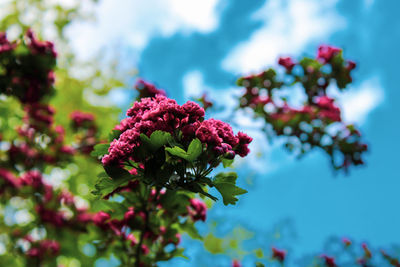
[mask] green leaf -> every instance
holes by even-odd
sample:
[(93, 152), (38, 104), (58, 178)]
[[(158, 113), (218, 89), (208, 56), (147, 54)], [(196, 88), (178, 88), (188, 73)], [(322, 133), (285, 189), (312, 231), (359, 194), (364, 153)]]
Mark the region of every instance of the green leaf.
[(234, 160), (230, 159), (223, 158), (222, 161), (224, 169), (225, 168), (230, 167), (232, 164)]
[(202, 152), (202, 144), (200, 140), (196, 138), (197, 139), (192, 140), (188, 148), (188, 152), (187, 152), (183, 149), (177, 146), (175, 146), (171, 148), (166, 148), (166, 151), (170, 153), (171, 155), (182, 158), (190, 162), (192, 162), (198, 158)]
[(93, 211), (104, 211), (110, 214), (112, 218), (120, 220), (124, 218), (124, 215), (127, 209), (124, 205), (118, 202), (106, 200), (98, 200), (94, 202), (93, 207)]
[(156, 131), (154, 131), (150, 136), (150, 138), (143, 134), (140, 135), (141, 141), (149, 148), (154, 152), (158, 150), (161, 147), (169, 143), (169, 142), (172, 138), (170, 133), (158, 130)]
[(197, 159), (201, 154), (203, 150), (203, 147), (201, 141), (197, 138), (192, 140), (188, 148), (187, 154), (189, 155), (189, 161), (193, 161)]
[(210, 198), (215, 201), (219, 199), (217, 198), (212, 195), (208, 193), (203, 190), (202, 186), (201, 186), (196, 182), (192, 182), (192, 183), (185, 185), (185, 189), (189, 190), (190, 191), (195, 193), (199, 193)]
[(165, 145), (170, 141), (168, 140), (172, 139), (171, 134), (167, 132), (157, 130), (151, 134), (150, 138), (152, 145), (159, 148), (160, 147)]
[(91, 194), (97, 195), (103, 197), (109, 194), (119, 187), (126, 183), (132, 179), (132, 175), (126, 170), (117, 166), (104, 166), (104, 168), (108, 176), (105, 176), (104, 173), (99, 174), (99, 179), (95, 186), (95, 190), (91, 192), (93, 193)]
[(193, 223), (186, 221), (186, 222), (180, 225), (181, 230), (185, 231), (191, 238), (196, 239), (202, 240), (202, 236), (199, 234), (197, 229)]
[(168, 152), (172, 155), (179, 157), (184, 159), (188, 157), (188, 155), (186, 151), (181, 148), (177, 146), (170, 148), (169, 147), (165, 149)]
[(204, 245), (205, 249), (213, 254), (221, 254), (225, 252), (225, 250), (223, 244), (223, 239), (217, 237), (211, 233), (204, 238)]
[(110, 146), (110, 144), (98, 144), (96, 145), (95, 145), (93, 150), (90, 155), (94, 157), (97, 157), (102, 156), (108, 153), (108, 150)]
[(114, 139), (118, 139), (122, 132), (119, 130), (113, 130), (109, 133), (108, 140), (110, 142), (112, 142)]
[(102, 197), (103, 197), (109, 194), (119, 187), (128, 182), (131, 178), (125, 178), (117, 180), (117, 181), (112, 179), (108, 177), (109, 178), (101, 178), (95, 185), (95, 190), (92, 191), (92, 194)]
[(227, 173), (220, 173), (215, 177), (214, 181), (214, 185), (216, 188), (220, 193), (223, 198), (223, 202), (225, 206), (226, 205), (230, 204), (235, 205), (238, 199), (235, 196), (247, 193), (247, 191), (241, 188), (236, 186), (237, 174), (234, 172), (229, 172)]
[(183, 254), (184, 250), (184, 248), (179, 248), (175, 250), (171, 253), (172, 255), (170, 256), (175, 257), (179, 257), (183, 258), (187, 260), (189, 260), (189, 258), (187, 256)]
[(259, 249), (254, 250), (255, 256), (258, 258), (264, 258), (264, 254), (263, 250), (259, 248)]
[(132, 177), (132, 175), (126, 170), (125, 169), (118, 166), (111, 165), (107, 166), (108, 165), (104, 166), (103, 167), (106, 172), (113, 180), (126, 179), (131, 179)]
[(265, 267), (265, 265), (264, 264), (260, 262), (256, 262), (256, 267)]

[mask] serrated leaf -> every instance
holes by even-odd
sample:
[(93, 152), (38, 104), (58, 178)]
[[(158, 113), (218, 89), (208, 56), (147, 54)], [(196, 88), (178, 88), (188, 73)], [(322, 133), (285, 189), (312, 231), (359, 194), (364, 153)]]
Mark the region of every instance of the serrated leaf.
[(172, 155), (179, 157), (184, 159), (188, 157), (188, 155), (186, 151), (181, 148), (177, 146), (170, 148), (166, 148), (165, 150)]
[(219, 199), (216, 197), (204, 191), (203, 189), (198, 183), (194, 182), (193, 183), (187, 184), (185, 188), (186, 189), (190, 191), (195, 193), (199, 193), (210, 198), (215, 201)]
[(186, 221), (186, 222), (180, 225), (181, 230), (185, 231), (191, 238), (196, 239), (202, 240), (202, 236), (199, 234), (197, 229), (194, 224)]
[(99, 179), (95, 186), (95, 190), (92, 193), (99, 196), (103, 197), (109, 194), (117, 188), (132, 179), (132, 175), (126, 170), (118, 166), (104, 166), (104, 169), (106, 173), (100, 173), (99, 175)]
[(227, 173), (220, 173), (215, 177), (214, 181), (214, 185), (216, 188), (220, 193), (223, 198), (223, 202), (225, 206), (226, 205), (230, 204), (235, 205), (238, 199), (235, 196), (247, 193), (247, 191), (241, 188), (236, 186), (237, 173), (233, 172), (229, 172)]
[(109, 133), (108, 140), (110, 142), (112, 142), (114, 139), (118, 139), (122, 132), (119, 130), (113, 130)]
[(123, 177), (117, 180), (112, 179), (108, 177), (104, 177), (99, 179), (97, 183), (95, 185), (95, 190), (92, 191), (92, 194), (102, 197), (103, 197), (109, 194), (119, 187), (131, 180), (131, 177)]
[(164, 145), (165, 145), (170, 141), (168, 140), (172, 139), (171, 134), (167, 132), (157, 130), (151, 134), (150, 139), (153, 146), (158, 147), (157, 149)]
[(105, 200), (98, 200), (94, 202), (93, 207), (93, 211), (104, 211), (110, 214), (112, 218), (120, 220), (123, 219), (125, 213), (127, 209), (124, 205), (118, 202)]
[(178, 257), (185, 258), (183, 259), (189, 260), (189, 256), (188, 258), (187, 256), (183, 254), (184, 250), (184, 248), (179, 248), (177, 249), (172, 253), (173, 257)]
[(148, 148), (154, 152), (158, 150), (161, 147), (169, 143), (172, 138), (170, 133), (158, 130), (156, 131), (154, 131), (150, 136), (150, 138), (144, 134), (141, 134), (140, 136), (141, 140)]
[(122, 179), (131, 179), (132, 177), (132, 175), (126, 170), (125, 169), (118, 166), (110, 165), (105, 165), (107, 166), (103, 166), (103, 167), (105, 171), (112, 179), (116, 181)]
[(220, 254), (225, 252), (225, 250), (223, 244), (223, 239), (217, 237), (211, 233), (209, 233), (204, 239), (204, 245), (205, 249), (213, 254)]
[(230, 167), (232, 164), (234, 160), (230, 159), (223, 158), (222, 161), (224, 169), (225, 168)]
[(197, 159), (201, 154), (203, 150), (203, 147), (201, 141), (197, 138), (192, 140), (188, 148), (187, 154), (189, 155), (189, 161), (193, 161)]
[(90, 154), (91, 156), (96, 157), (102, 156), (108, 153), (108, 150), (110, 146), (110, 144), (98, 144), (96, 145), (95, 145), (93, 150)]
[(196, 138), (197, 139), (193, 139), (189, 145), (187, 153), (184, 149), (183, 149), (177, 146), (175, 146), (171, 148), (166, 148), (166, 151), (170, 153), (170, 154), (184, 159), (190, 162), (192, 162), (198, 158), (201, 155), (202, 151), (202, 144), (200, 140)]

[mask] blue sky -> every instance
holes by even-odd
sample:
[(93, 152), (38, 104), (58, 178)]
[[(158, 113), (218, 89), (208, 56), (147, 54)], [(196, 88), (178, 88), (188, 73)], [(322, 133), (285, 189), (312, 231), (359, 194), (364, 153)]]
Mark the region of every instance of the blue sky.
[[(256, 233), (256, 237), (249, 246), (262, 246), (267, 250), (271, 244), (271, 238), (263, 239), (274, 225), (288, 218), (292, 220), (297, 237), (273, 241), (278, 245), (286, 245), (297, 255), (314, 251), (319, 253), (325, 240), (330, 236), (348, 236), (359, 241), (368, 241), (378, 247), (400, 242), (400, 214), (398, 210), (400, 179), (398, 168), (399, 134), (400, 129), (398, 103), (400, 94), (398, 72), (400, 36), (399, 0), (355, 0), (349, 1), (329, 0), (325, 1), (299, 0), (278, 1), (274, 0), (177, 0), (122, 1), (103, 0), (96, 9), (97, 22), (74, 23), (68, 31), (75, 51), (82, 60), (88, 60), (101, 48), (112, 50), (117, 45), (124, 53), (124, 61), (137, 68), (140, 76), (154, 82), (167, 90), (169, 96), (183, 102), (206, 91), (222, 105), (232, 106), (238, 89), (233, 86), (238, 75), (254, 72), (274, 64), (279, 55), (313, 55), (319, 44), (326, 43), (342, 47), (347, 58), (351, 58), (359, 63), (354, 75), (354, 84), (340, 99), (346, 120), (358, 124), (371, 148), (366, 158), (367, 166), (351, 170), (350, 175), (336, 175), (331, 171), (326, 156), (316, 150), (298, 162), (283, 150), (279, 141), (269, 144), (262, 134), (254, 130), (248, 130), (255, 138), (252, 148), (254, 154), (248, 162), (238, 162), (237, 168), (244, 177), (251, 173), (253, 184), (241, 183), (250, 192), (241, 198), (237, 207), (224, 207), (218, 202), (209, 213), (209, 220), (215, 220), (230, 227), (241, 225)], [(212, 263), (227, 266), (230, 257), (212, 257), (195, 242), (185, 241), (191, 261), (178, 260), (163, 266), (203, 266)], [(235, 121), (244, 129), (251, 125), (243, 113)], [(217, 111), (212, 115), (223, 119), (227, 112)], [(260, 150), (264, 152), (262, 157), (255, 157)], [(251, 262), (250, 258), (245, 258), (244, 263)]]

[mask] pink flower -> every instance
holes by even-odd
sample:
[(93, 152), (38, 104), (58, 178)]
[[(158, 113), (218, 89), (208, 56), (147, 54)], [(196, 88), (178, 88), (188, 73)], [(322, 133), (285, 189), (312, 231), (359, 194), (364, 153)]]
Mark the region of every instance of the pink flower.
[(349, 60), (348, 62), (347, 60), (347, 64), (346, 69), (350, 71), (356, 68), (356, 63), (353, 61)]
[(321, 255), (321, 258), (323, 258), (325, 262), (325, 265), (328, 267), (335, 267), (337, 266), (335, 262), (335, 258), (327, 256), (328, 255)]
[(42, 175), (39, 171), (35, 170), (34, 170), (24, 173), (21, 177), (21, 181), (22, 185), (27, 186), (31, 186), (36, 189), (40, 188), (43, 184)]
[(245, 157), (250, 151), (248, 147), (248, 145), (253, 139), (247, 135), (239, 131), (237, 136), (239, 141), (238, 149), (237, 147), (237, 152), (241, 157)]
[(90, 222), (93, 221), (93, 215), (89, 213), (88, 213), (86, 209), (77, 209), (77, 211), (78, 213), (76, 218), (79, 223), (85, 224)]
[(334, 99), (331, 98), (327, 96), (322, 96), (317, 99), (317, 106), (321, 109), (319, 113), (318, 114), (321, 118), (325, 118), (329, 119), (333, 121), (341, 121), (341, 114), (340, 110), (334, 103)]
[(33, 243), (31, 248), (27, 251), (27, 255), (28, 257), (37, 258), (42, 258), (46, 255), (47, 256), (55, 256), (59, 253), (60, 247), (59, 243), (57, 241), (53, 240), (42, 240), (37, 243)]
[(86, 113), (79, 111), (73, 111), (70, 115), (70, 117), (73, 123), (73, 126), (76, 128), (82, 127), (86, 125), (91, 124), (95, 119), (94, 115), (90, 113)]
[(286, 68), (287, 71), (290, 72), (296, 64), (293, 61), (291, 57), (280, 57), (278, 61), (278, 64)]
[(179, 245), (181, 241), (181, 236), (178, 232), (175, 236), (175, 241), (174, 242), (175, 246)]
[(74, 197), (71, 192), (70, 192), (66, 190), (62, 190), (59, 196), (58, 195), (58, 200), (62, 203), (66, 205), (73, 205), (74, 203)]
[(133, 207), (129, 207), (127, 213), (126, 211), (124, 215), (124, 219), (127, 223), (128, 222), (134, 218), (135, 216), (134, 208)]
[(129, 242), (130, 241), (131, 246), (134, 246), (138, 244), (138, 242), (134, 235), (132, 233), (128, 235), (127, 234), (126, 238)]
[(5, 169), (1, 168), (0, 169), (0, 182), (2, 185), (0, 188), (0, 193), (2, 193), (5, 189), (7, 186), (13, 188), (19, 188), (20, 186), (20, 181), (9, 171)]
[(158, 89), (152, 84), (143, 80), (144, 79), (138, 79), (135, 85), (135, 89), (139, 92), (139, 99), (149, 97), (154, 97), (158, 95), (161, 95), (166, 96), (166, 94), (164, 90), (160, 89)]
[(64, 146), (66, 145), (62, 146), (60, 149), (60, 152), (63, 154), (70, 155), (74, 155), (76, 151), (73, 147), (69, 146)]
[(234, 261), (233, 259), (232, 266), (233, 267), (241, 267), (242, 266), (239, 261), (235, 259)]
[(114, 219), (110, 221), (108, 225), (110, 229), (114, 232), (115, 235), (120, 236), (122, 235), (122, 229), (125, 224), (125, 222), (123, 220), (121, 221)]
[(46, 104), (36, 103), (32, 103), (30, 104), (25, 106), (26, 117), (24, 119), (28, 121), (31, 126), (32, 127), (36, 129), (50, 128), (50, 127), (53, 123), (53, 116), (55, 112), (54, 108), (51, 106)]
[(55, 210), (48, 209), (42, 205), (38, 205), (37, 207), (36, 205), (36, 210), (41, 220), (46, 223), (49, 223), (57, 227), (60, 227), (64, 225), (66, 221), (66, 220), (63, 213)]
[(54, 48), (54, 44), (52, 42), (46, 41), (39, 41), (31, 29), (28, 29), (26, 36), (28, 40), (28, 46), (34, 55), (35, 54), (48, 54), (55, 58), (57, 57), (57, 54)]
[(318, 51), (317, 58), (320, 59), (325, 63), (329, 62), (335, 55), (339, 54), (342, 50), (339, 48), (331, 46), (325, 45), (321, 45), (318, 49)]
[(98, 211), (93, 217), (93, 223), (97, 226), (103, 228), (106, 224), (107, 220), (111, 219), (110, 218), (110, 215), (102, 211)]
[(141, 249), (143, 254), (145, 255), (149, 254), (150, 250), (145, 244), (142, 244)]
[(192, 139), (197, 137), (203, 144), (209, 154), (210, 160), (223, 155), (232, 159), (237, 154), (243, 157), (249, 153), (248, 145), (252, 139), (246, 135), (241, 133), (236, 137), (228, 123), (213, 119), (204, 120), (205, 110), (191, 100), (180, 106), (173, 100), (161, 95), (152, 98), (144, 98), (139, 102), (135, 102), (131, 108), (127, 111), (128, 118), (124, 119), (115, 129), (122, 131), (118, 139), (114, 139), (110, 144), (107, 154), (103, 156), (102, 161), (103, 165), (120, 165), (123, 161), (131, 160), (142, 163), (143, 159), (139, 157), (137, 152), (143, 144), (139, 135), (143, 134), (150, 137), (153, 132), (158, 130), (170, 133), (173, 137), (178, 133), (182, 133), (183, 141), (189, 143)]
[(53, 255), (59, 254), (58, 253), (60, 249), (60, 246), (58, 242), (53, 240), (44, 240), (40, 242), (40, 247), (41, 249), (46, 251)]
[(190, 202), (190, 206), (188, 206), (188, 208), (189, 216), (193, 219), (191, 220), (196, 221), (200, 220), (205, 221), (206, 219), (207, 205), (206, 207), (205, 203), (198, 199), (191, 199)]
[(364, 257), (368, 259), (372, 258), (372, 254), (366, 243), (364, 243), (363, 242), (362, 247), (364, 251)]
[(277, 249), (278, 248), (272, 247), (272, 254), (273, 252), (272, 257), (273, 259), (277, 260), (282, 263), (285, 259), (286, 255), (286, 251)]
[(6, 36), (6, 33), (2, 32), (0, 32), (0, 54), (6, 52), (13, 50), (16, 46), (15, 42), (14, 44), (13, 44), (9, 42)]
[(346, 246), (344, 247), (348, 247), (352, 244), (351, 240), (345, 237), (343, 238), (342, 239), (342, 243)]

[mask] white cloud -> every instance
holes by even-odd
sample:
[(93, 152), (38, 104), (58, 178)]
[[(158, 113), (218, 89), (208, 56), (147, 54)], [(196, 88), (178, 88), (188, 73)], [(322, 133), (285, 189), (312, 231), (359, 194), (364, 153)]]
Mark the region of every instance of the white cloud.
[(201, 72), (197, 70), (195, 70), (187, 73), (182, 79), (184, 91), (184, 95), (185, 99), (187, 99), (195, 97), (200, 97), (204, 91), (205, 91), (206, 87), (204, 83), (203, 76)]
[(279, 55), (297, 54), (302, 52), (305, 46), (312, 41), (318, 41), (328, 36), (335, 30), (339, 29), (345, 25), (344, 21), (336, 12), (334, 7), (337, 0), (320, 1), (306, 0), (291, 0), (287, 1), (273, 0), (269, 0), (260, 10), (255, 13), (253, 19), (264, 21), (264, 26), (253, 34), (249, 40), (237, 46), (231, 53), (222, 63), (224, 69), (241, 73), (259, 71), (267, 66), (275, 63)]
[(378, 79), (375, 77), (365, 81), (357, 88), (352, 89), (339, 95), (338, 96), (340, 105), (342, 109), (344, 120), (347, 122), (360, 124), (364, 123), (369, 113), (383, 102), (384, 98), (384, 91)]
[(158, 35), (169, 36), (179, 31), (186, 32), (196, 31), (203, 32), (210, 32), (218, 26), (217, 8), (218, 0), (148, 0), (144, 1), (138, 0), (122, 0), (118, 1), (110, 0), (103, 0), (96, 6), (95, 11), (96, 22), (76, 22), (68, 28), (67, 34), (70, 38), (75, 51), (80, 58), (87, 59), (94, 55), (102, 47), (112, 44), (126, 44), (140, 51), (147, 43), (151, 37)]

